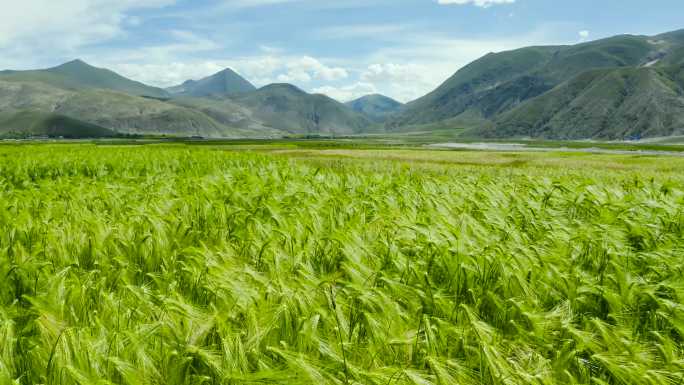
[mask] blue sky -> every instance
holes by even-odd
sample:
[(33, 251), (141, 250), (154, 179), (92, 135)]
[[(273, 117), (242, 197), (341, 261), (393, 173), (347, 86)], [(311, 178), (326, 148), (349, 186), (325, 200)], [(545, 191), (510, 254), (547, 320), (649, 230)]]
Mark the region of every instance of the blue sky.
[(0, 68), (25, 69), (47, 67), (75, 58), (81, 58), (95, 65), (111, 68), (124, 75), (156, 86), (171, 86), (190, 78), (207, 76), (226, 67), (233, 68), (258, 86), (274, 82), (290, 82), (308, 91), (325, 93), (343, 101), (368, 93), (380, 92), (404, 101), (414, 99), (433, 89), (462, 66), (486, 53), (539, 44), (571, 44), (624, 33), (649, 35), (684, 28), (684, 2), (680, 0), (655, 0), (648, 2), (630, 0), (306, 0), (23, 0), (4, 5), (0, 20)]

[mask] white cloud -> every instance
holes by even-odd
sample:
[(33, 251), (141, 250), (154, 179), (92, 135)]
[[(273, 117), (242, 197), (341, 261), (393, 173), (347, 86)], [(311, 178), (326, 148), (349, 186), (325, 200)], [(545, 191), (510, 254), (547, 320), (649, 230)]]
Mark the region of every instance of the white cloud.
[(298, 2), (302, 0), (225, 0), (222, 8), (243, 8), (265, 6), (285, 3)]
[[(121, 25), (126, 18), (126, 12), (132, 9), (163, 7), (174, 3), (175, 0), (23, 0), (4, 3), (0, 16), (0, 47), (4, 48), (20, 41), (31, 41), (49, 47), (58, 47), (71, 48), (111, 38), (122, 32)], [(135, 23), (140, 21), (133, 18), (130, 22)]]
[[(245, 72), (253, 74), (255, 78), (272, 82), (289, 83), (294, 83), (300, 85), (305, 85), (313, 81), (328, 82), (333, 82), (345, 79), (349, 76), (348, 71), (341, 67), (333, 67), (325, 65), (319, 60), (310, 56), (284, 56), (275, 56), (244, 58), (237, 61), (236, 67), (240, 68), (244, 68)], [(257, 64), (258, 71), (253, 70), (255, 64)], [(258, 65), (268, 62), (268, 66)]]
[(316, 79), (326, 81), (334, 81), (344, 79), (348, 77), (348, 73), (344, 68), (338, 67), (330, 67), (323, 64), (318, 60), (309, 56), (304, 56), (300, 58), (292, 60), (290, 60), (286, 63), (288, 70), (288, 74), (295, 78), (298, 77), (305, 78), (304, 74), (307, 75), (311, 79)]
[(0, 16), (0, 49), (2, 53), (0, 60), (0, 67), (6, 67), (18, 64), (23, 67), (46, 59), (52, 61), (59, 57), (74, 55), (80, 47), (106, 41), (125, 34), (124, 27), (128, 25), (135, 25), (141, 22), (139, 18), (127, 16), (129, 11), (137, 9), (162, 7), (173, 4), (175, 0), (22, 0), (18, 1), (4, 1)]
[(396, 0), (339, 0), (335, 1), (311, 0), (222, 0), (217, 10), (239, 10), (249, 8), (272, 6), (284, 4), (302, 5), (308, 9), (339, 9), (362, 8), (375, 6), (380, 4), (393, 5)]
[(178, 85), (189, 79), (197, 80), (214, 74), (227, 68), (231, 68), (256, 85), (263, 85), (277, 81), (276, 71), (283, 68), (282, 63), (271, 57), (262, 57), (258, 58), (240, 59), (235, 61), (227, 60), (155, 61), (147, 63), (143, 62), (117, 62), (103, 58), (86, 59), (98, 66), (109, 68), (125, 76), (154, 86), (165, 87)]
[(472, 4), (479, 7), (487, 8), (493, 5), (502, 4), (510, 4), (515, 3), (516, 0), (438, 0), (437, 2), (442, 5), (463, 5)]
[(590, 34), (590, 31), (586, 30), (581, 30), (583, 31), (579, 31), (578, 34), (580, 38), (581, 41), (585, 41), (589, 38)]
[(384, 81), (388, 80), (399, 81), (408, 81), (416, 78), (416, 73), (422, 69), (414, 64), (408, 64), (402, 65), (391, 63), (387, 63), (385, 64), (371, 64), (366, 71), (361, 74), (361, 79), (365, 81)]
[[(361, 81), (366, 83), (373, 84), (379, 92), (387, 95), (402, 101), (408, 101), (421, 96), (437, 86), (441, 82), (446, 79), (447, 74), (434, 76), (433, 74), (434, 70), (430, 65), (412, 62), (398, 63), (389, 62), (370, 64), (360, 75)], [(452, 67), (449, 72), (456, 70)]]
[(168, 86), (175, 85), (190, 78), (199, 78), (219, 71), (225, 68), (219, 63), (209, 60), (198, 61), (194, 60), (183, 61), (180, 57), (189, 57), (203, 55), (221, 48), (218, 43), (189, 31), (179, 30), (166, 31), (166, 36), (174, 40), (164, 44), (136, 47), (129, 49), (109, 49), (103, 52), (78, 56), (92, 64), (102, 67), (109, 68), (125, 76), (148, 84), (160, 86)]
[[(162, 87), (177, 85), (189, 79), (200, 79), (227, 68), (234, 69), (248, 80), (258, 86), (279, 82), (293, 83), (305, 88), (345, 80), (350, 76), (346, 69), (338, 66), (329, 66), (322, 63), (319, 59), (309, 56), (295, 56), (286, 54), (243, 57), (232, 59), (188, 61), (171, 60), (173, 53), (186, 47), (176, 47), (175, 51), (166, 52), (170, 47), (162, 46), (145, 52), (157, 52), (156, 57), (148, 57), (148, 63), (141, 58), (114, 53), (111, 57), (86, 58), (99, 66), (111, 68), (125, 76), (150, 84)], [(188, 50), (193, 45), (189, 43)]]
[(290, 71), (289, 73), (283, 74), (278, 75), (276, 79), (278, 83), (310, 83), (312, 79), (308, 73), (301, 71)]
[(131, 63), (113, 64), (102, 63), (96, 60), (92, 63), (109, 68), (127, 77), (141, 81), (144, 83), (164, 87), (175, 86), (189, 79), (199, 79), (218, 72), (226, 68), (220, 64), (215, 62), (198, 62), (192, 63), (174, 62), (159, 64), (135, 64)]
[(334, 26), (321, 29), (316, 32), (316, 36), (326, 39), (338, 39), (369, 38), (380, 39), (387, 37), (390, 38), (395, 35), (406, 31), (414, 27), (414, 25), (408, 24), (361, 24), (359, 25), (352, 25)]
[(311, 92), (315, 93), (324, 94), (332, 98), (342, 102), (345, 102), (353, 100), (365, 95), (377, 93), (378, 91), (374, 84), (363, 82), (357, 82), (350, 85), (335, 87), (337, 86), (323, 86), (312, 89)]

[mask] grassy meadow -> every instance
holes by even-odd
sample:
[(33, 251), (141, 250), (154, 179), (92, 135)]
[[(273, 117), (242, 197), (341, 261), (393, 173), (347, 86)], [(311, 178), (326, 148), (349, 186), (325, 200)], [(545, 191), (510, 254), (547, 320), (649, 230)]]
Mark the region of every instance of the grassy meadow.
[(101, 145), (85, 144), (0, 145), (0, 384), (290, 384), (388, 385), (505, 384), (684, 384), (684, 158), (566, 153), (512, 153), (380, 148), (324, 148), (261, 144), (192, 146), (183, 144)]

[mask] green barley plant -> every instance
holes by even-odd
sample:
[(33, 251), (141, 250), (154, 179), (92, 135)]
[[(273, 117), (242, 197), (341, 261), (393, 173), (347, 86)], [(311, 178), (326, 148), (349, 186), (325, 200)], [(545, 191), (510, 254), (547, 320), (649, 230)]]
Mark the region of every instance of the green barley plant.
[(622, 163), (611, 156), (534, 154), (526, 155), (415, 151), (341, 152), (236, 151), (228, 147), (152, 146), (104, 146), (82, 145), (0, 146), (0, 384), (291, 384), (383, 385), (510, 384), (684, 384), (684, 177), (679, 159), (630, 159)]

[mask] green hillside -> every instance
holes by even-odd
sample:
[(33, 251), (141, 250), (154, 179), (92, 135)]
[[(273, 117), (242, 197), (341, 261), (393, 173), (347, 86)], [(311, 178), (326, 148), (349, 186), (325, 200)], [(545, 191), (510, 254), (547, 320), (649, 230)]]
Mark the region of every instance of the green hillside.
[[(430, 123), (455, 117), (471, 109), (477, 109), (476, 104), (480, 96), (508, 82), (519, 81), (521, 77), (533, 73), (542, 68), (561, 47), (530, 47), (499, 53), (491, 53), (475, 61), (461, 69), (434, 91), (425, 96), (407, 104), (397, 116), (389, 120), (387, 128), (394, 129), (401, 126)], [(544, 85), (542, 81), (542, 86), (535, 86), (536, 91), (530, 94), (536, 95), (550, 89), (551, 85)]]
[[(677, 31), (653, 37), (624, 35), (571, 46), (530, 47), (484, 56), (460, 70), (433, 92), (407, 105), (387, 122), (386, 129), (390, 131), (404, 131), (431, 125), (450, 126), (455, 122), (467, 122), (470, 135), (504, 135), (508, 132), (519, 134), (531, 127), (548, 127), (547, 116), (538, 116), (533, 114), (540, 107), (530, 107), (525, 102), (550, 93), (552, 100), (565, 92), (565, 87), (578, 87), (565, 83), (586, 72), (601, 69), (629, 68), (634, 69), (650, 67), (662, 68), (684, 62), (684, 32)], [(657, 123), (653, 126), (644, 123), (643, 119), (622, 129), (603, 133), (601, 127), (614, 127), (630, 120), (625, 116), (619, 116), (625, 109), (615, 108), (609, 122), (602, 122), (603, 126), (584, 127), (588, 124), (595, 124), (597, 120), (569, 112), (564, 114), (563, 123), (558, 126), (571, 131), (564, 134), (555, 128), (546, 133), (560, 137), (611, 136), (630, 133), (635, 130), (644, 132), (634, 135), (653, 135), (660, 132), (667, 132), (669, 123)], [(632, 95), (631, 103), (648, 102), (648, 95), (652, 94), (670, 100), (663, 88), (650, 89), (660, 83), (652, 82), (636, 82), (640, 85), (637, 90), (630, 86), (623, 91)], [(612, 85), (602, 94), (598, 92), (590, 95), (599, 98), (616, 98), (609, 101), (597, 99), (596, 104), (610, 103), (621, 105), (620, 95), (610, 93), (611, 87), (621, 87), (605, 79)], [(676, 116), (681, 113), (676, 102), (669, 101), (666, 107), (668, 116)], [(506, 115), (509, 111), (518, 109), (532, 115), (523, 117), (520, 112)], [(640, 107), (632, 106), (630, 110), (649, 107), (645, 104)], [(532, 129), (534, 135), (545, 135)], [(584, 99), (588, 106), (592, 103), (588, 99)], [(513, 125), (503, 129), (502, 124)], [(513, 123), (512, 116), (518, 116)], [(662, 106), (654, 111), (660, 111)]]
[(179, 96), (173, 98), (170, 102), (174, 104), (199, 111), (208, 116), (218, 123), (237, 129), (243, 130), (247, 136), (272, 137), (277, 137), (285, 135), (285, 132), (275, 129), (257, 118), (251, 110), (243, 106), (228, 98), (207, 98), (183, 96)]
[(93, 138), (112, 137), (117, 135), (114, 131), (106, 128), (58, 114), (32, 110), (23, 110), (19, 111), (0, 111), (0, 137), (9, 138), (19, 138), (35, 136), (41, 136), (71, 138)]
[(390, 116), (398, 111), (403, 104), (384, 95), (374, 94), (372, 95), (367, 95), (352, 101), (344, 103), (353, 110), (365, 116), (372, 121), (378, 123), (383, 122)]
[(255, 118), (263, 122), (270, 127), (293, 134), (303, 134), (307, 135), (316, 134), (352, 134), (364, 132), (371, 126), (372, 122), (362, 115), (350, 109), (342, 103), (323, 95), (309, 94), (294, 86), (287, 84), (273, 84), (264, 87), (254, 92), (235, 96), (231, 99), (236, 103), (252, 111)]
[(495, 137), (538, 137), (564, 139), (598, 138), (605, 139), (620, 139), (680, 135), (684, 134), (684, 67), (665, 68), (657, 67), (625, 68), (588, 71), (557, 87), (548, 93), (528, 101), (509, 112), (497, 118), (494, 125), (480, 132), (480, 135)]
[(41, 83), (25, 83), (16, 81), (6, 82), (0, 81), (0, 111), (10, 115), (23, 110), (39, 111), (43, 113), (61, 115), (106, 128), (120, 133), (215, 137), (273, 137), (273, 131), (262, 131), (248, 127), (238, 127), (225, 122), (220, 122), (197, 109), (148, 98), (139, 97), (123, 93), (100, 89), (68, 90)]
[(44, 83), (55, 87), (76, 90), (97, 88), (117, 91), (133, 95), (163, 98), (170, 96), (165, 90), (140, 83), (126, 78), (110, 70), (94, 67), (80, 60), (75, 60), (53, 68), (41, 70), (19, 71), (0, 71), (0, 80), (5, 81), (36, 82)]
[(230, 69), (225, 70), (203, 79), (197, 81), (189, 80), (178, 86), (168, 88), (167, 91), (174, 95), (179, 95), (199, 97), (216, 96), (227, 96), (254, 91), (257, 89), (248, 81)]
[(643, 65), (649, 62), (651, 55), (656, 55), (659, 50), (658, 45), (653, 43), (650, 38), (643, 36), (623, 35), (567, 47), (560, 49), (544, 67), (536, 72), (537, 76), (543, 77), (557, 84), (567, 80), (585, 71), (600, 68), (631, 67)]

